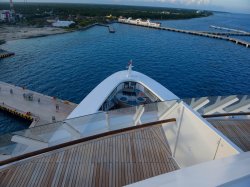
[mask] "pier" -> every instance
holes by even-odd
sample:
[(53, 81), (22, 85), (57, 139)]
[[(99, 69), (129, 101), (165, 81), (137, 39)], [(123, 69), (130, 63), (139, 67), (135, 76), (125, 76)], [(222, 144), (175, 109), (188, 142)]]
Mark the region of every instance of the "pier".
[(74, 109), (77, 105), (77, 104), (67, 101), (59, 99), (45, 95), (20, 87), (16, 86), (0, 81), (0, 110), (2, 110), (31, 121), (32, 121), (31, 127), (42, 125), (48, 123), (64, 120)]
[(6, 58), (11, 56), (15, 55), (15, 53), (6, 51), (1, 49), (0, 50), (0, 59)]
[[(216, 34), (212, 34), (208, 32), (200, 31), (185, 30), (179, 29), (168, 27), (164, 27), (148, 26), (132, 24), (121, 22), (119, 22), (119, 23), (132, 25), (137, 26), (149, 28), (160, 30), (164, 30), (174, 32), (182, 33), (187, 34), (200, 36), (205, 37), (217, 39), (228, 41), (235, 43), (239, 45), (245, 46), (246, 48), (250, 47), (250, 42), (249, 42), (235, 38), (225, 36)], [(250, 36), (250, 33), (246, 33), (244, 34), (249, 34)]]
[(214, 34), (211, 34), (203, 32), (198, 31), (184, 30), (172, 28), (166, 27), (150, 27), (153, 28), (162, 30), (166, 30), (169, 31), (182, 33), (194, 35), (206, 37), (217, 39), (228, 41), (241, 45), (242, 45), (248, 48), (250, 46), (250, 42), (245, 41), (235, 38), (228, 37)]
[(115, 29), (111, 26), (106, 24), (97, 23), (96, 25), (98, 26), (102, 26), (107, 27), (110, 33), (115, 33)]
[(245, 34), (249, 33), (249, 32), (236, 29), (229, 28), (223, 27), (218, 26), (210, 25), (210, 27), (216, 29), (221, 30), (225, 30), (231, 32), (244, 33), (242, 34), (247, 33)]
[(250, 36), (250, 33), (245, 32), (247, 33), (232, 32), (213, 32), (205, 31), (201, 31), (199, 32), (210, 34), (218, 35), (231, 36)]
[(100, 26), (107, 27), (110, 33), (115, 33), (115, 29), (111, 26), (106, 24), (99, 23), (95, 23), (90, 25), (89, 25), (80, 29), (81, 30), (85, 30), (91, 28), (95, 26)]
[(115, 31), (113, 27), (109, 26), (109, 32), (111, 33), (115, 33)]

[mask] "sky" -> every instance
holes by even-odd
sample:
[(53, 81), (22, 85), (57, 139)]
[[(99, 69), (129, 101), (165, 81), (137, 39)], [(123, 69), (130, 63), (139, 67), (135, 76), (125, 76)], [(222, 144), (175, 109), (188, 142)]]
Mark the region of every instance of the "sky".
[[(88, 3), (109, 4), (116, 4), (129, 5), (150, 6), (168, 7), (196, 9), (203, 9), (210, 10), (225, 11), (230, 12), (245, 13), (250, 14), (250, 0), (26, 0), (29, 2), (54, 2), (75, 3)], [(24, 2), (24, 0), (13, 0), (13, 2)], [(7, 0), (0, 0), (0, 2), (3, 1), (9, 1)]]

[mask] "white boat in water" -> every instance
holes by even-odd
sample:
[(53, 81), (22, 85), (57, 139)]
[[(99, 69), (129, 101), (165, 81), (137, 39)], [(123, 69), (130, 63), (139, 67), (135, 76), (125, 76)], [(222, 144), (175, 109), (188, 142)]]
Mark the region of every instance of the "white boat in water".
[(139, 72), (132, 70), (132, 60), (128, 66), (128, 70), (120, 71), (113, 74), (100, 83), (96, 88), (89, 93), (64, 121), (36, 127), (14, 133), (6, 138), (6, 142), (0, 146), (0, 186), (123, 186), (127, 185), (136, 186), (250, 186), (250, 176), (250, 100), (250, 96), (234, 96), (193, 98), (185, 100), (181, 99), (169, 90), (151, 78)]

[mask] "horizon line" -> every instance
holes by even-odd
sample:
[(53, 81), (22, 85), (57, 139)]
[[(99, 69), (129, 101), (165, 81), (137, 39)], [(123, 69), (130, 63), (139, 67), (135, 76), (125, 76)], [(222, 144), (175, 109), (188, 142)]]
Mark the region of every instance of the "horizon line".
[[(98, 3), (90, 2), (92, 3), (82, 2), (48, 2), (44, 1), (38, 2), (30, 1), (32, 2), (16, 2), (13, 4), (37, 4), (41, 3), (48, 4), (78, 4), (95, 5), (105, 5), (122, 6), (140, 7), (144, 7), (161, 8), (179, 9), (194, 10), (199, 10), (215, 12), (222, 13), (234, 13), (239, 14), (250, 15), (250, 13), (234, 11), (227, 11), (215, 10), (209, 9), (193, 8), (183, 7), (167, 6), (163, 6), (141, 5), (123, 4), (105, 3)], [(8, 0), (6, 0), (1, 2), (0, 1), (0, 5), (1, 3), (5, 3), (9, 4)]]

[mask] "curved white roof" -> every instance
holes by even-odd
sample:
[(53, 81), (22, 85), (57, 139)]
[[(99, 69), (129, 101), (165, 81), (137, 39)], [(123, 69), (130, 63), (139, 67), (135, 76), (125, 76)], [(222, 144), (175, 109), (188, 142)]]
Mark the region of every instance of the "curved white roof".
[(95, 113), (98, 112), (98, 111), (101, 106), (116, 87), (120, 84), (124, 82), (131, 81), (139, 83), (145, 87), (153, 93), (162, 101), (168, 100), (179, 99), (179, 98), (170, 91), (160, 84), (154, 80), (147, 76), (141, 73), (134, 71), (130, 71), (132, 72), (128, 74), (128, 70), (123, 70), (125, 71), (120, 71), (113, 74), (100, 83), (99, 85), (92, 90), (72, 112), (67, 118), (68, 119), (82, 116)]

